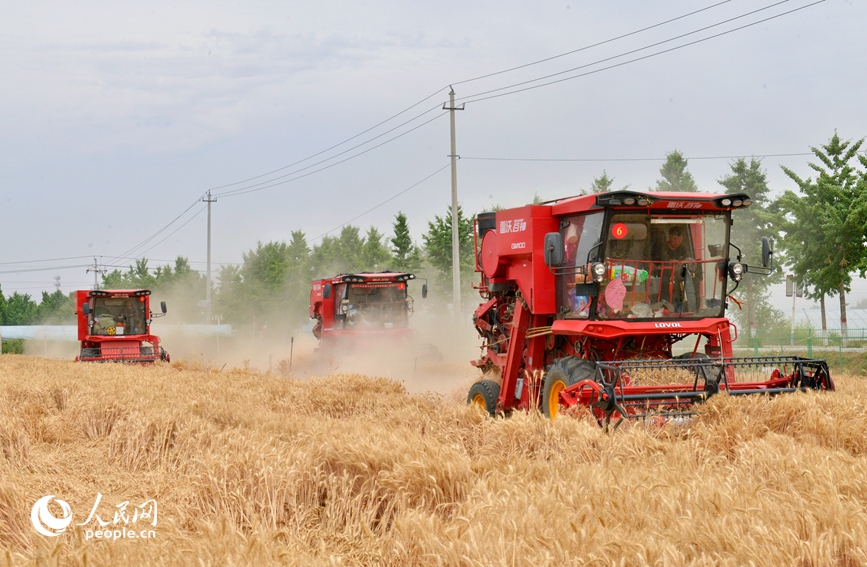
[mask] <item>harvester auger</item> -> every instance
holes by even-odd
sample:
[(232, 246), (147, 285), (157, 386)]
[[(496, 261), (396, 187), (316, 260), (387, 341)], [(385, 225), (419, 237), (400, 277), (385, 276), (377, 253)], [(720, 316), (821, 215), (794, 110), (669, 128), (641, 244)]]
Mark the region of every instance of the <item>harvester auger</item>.
[(696, 404), (722, 392), (729, 395), (776, 394), (808, 390), (834, 390), (826, 362), (791, 356), (734, 358), (732, 348), (738, 328), (725, 317), (727, 301), (746, 273), (768, 275), (772, 268), (772, 251), (768, 239), (762, 240), (762, 266), (745, 264), (739, 249), (730, 243), (732, 212), (752, 204), (748, 195), (619, 191), (570, 198), (478, 215), (476, 222), (476, 269), (482, 279), (477, 287), (484, 301), (474, 312), (474, 324), (483, 342), (481, 355), (474, 363), (486, 376), (471, 387), (467, 401), (493, 414), (540, 407), (550, 419), (571, 408), (586, 408), (603, 426), (618, 425), (625, 419), (665, 420), (693, 415)]

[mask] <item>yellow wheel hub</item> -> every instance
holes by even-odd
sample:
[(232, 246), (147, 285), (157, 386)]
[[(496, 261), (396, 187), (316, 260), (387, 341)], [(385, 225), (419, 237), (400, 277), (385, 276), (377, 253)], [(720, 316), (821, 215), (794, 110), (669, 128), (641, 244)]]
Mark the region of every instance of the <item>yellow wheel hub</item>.
[(478, 394), (474, 396), (472, 401), (475, 406), (486, 412), (487, 412), (487, 406), (485, 398), (482, 394)]
[(559, 395), (566, 387), (565, 382), (558, 380), (551, 385), (550, 394), (548, 400), (548, 413), (551, 419), (554, 419), (559, 413)]

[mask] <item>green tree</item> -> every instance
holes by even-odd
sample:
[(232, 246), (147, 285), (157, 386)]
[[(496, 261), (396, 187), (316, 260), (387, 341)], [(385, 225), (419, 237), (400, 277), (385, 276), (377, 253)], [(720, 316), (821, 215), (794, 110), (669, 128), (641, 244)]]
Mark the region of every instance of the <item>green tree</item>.
[[(443, 217), (435, 216), (435, 220), (428, 223), (428, 232), (423, 235), (426, 258), (437, 272), (435, 281), (442, 294), (451, 289), (452, 281), (452, 229), (451, 206), (446, 213)], [(473, 219), (465, 217), (459, 205), (458, 209), (459, 253), (459, 262), (463, 291), (464, 295), (472, 292), (472, 282), (474, 278)]]
[(38, 312), (38, 305), (31, 298), (30, 294), (21, 294), (15, 291), (9, 298), (6, 303), (5, 314), (5, 324), (11, 326), (30, 325), (36, 323), (36, 316)]
[(390, 241), (392, 246), (391, 250), (394, 260), (393, 267), (396, 271), (403, 272), (415, 273), (421, 270), (422, 264), (421, 252), (418, 246), (414, 244), (410, 235), (410, 231), (406, 215), (400, 212), (395, 217), (395, 222), (393, 226), (394, 234)]
[[(773, 204), (767, 182), (766, 172), (761, 165), (761, 161), (753, 158), (749, 162), (741, 158), (730, 163), (731, 173), (720, 178), (717, 182), (724, 187), (726, 194), (745, 193), (751, 197), (752, 203), (749, 207), (738, 209), (733, 214), (733, 242), (744, 252), (744, 261), (757, 266), (761, 266), (761, 239), (766, 236), (774, 242), (779, 242), (779, 217), (771, 208)], [(782, 269), (777, 264), (771, 277), (752, 273), (745, 274), (742, 284), (746, 287), (746, 311), (733, 311), (739, 323), (749, 325), (751, 337), (756, 337), (760, 324), (766, 331), (773, 319), (779, 319), (783, 316), (782, 312), (776, 311), (770, 304), (767, 290), (770, 284), (781, 281)], [(775, 312), (779, 315), (772, 318), (766, 316)]]
[(314, 246), (311, 257), (315, 272), (324, 276), (355, 272), (363, 269), (361, 264), (362, 252), (364, 241), (357, 227), (347, 225), (342, 228), (339, 237), (325, 236), (318, 246)]
[(694, 192), (699, 191), (692, 175), (687, 169), (688, 161), (681, 152), (674, 150), (666, 155), (666, 161), (660, 169), (661, 178), (657, 182), (655, 190), (667, 192)]
[(74, 291), (67, 295), (57, 289), (54, 293), (42, 292), (42, 299), (37, 309), (35, 316), (35, 320), (40, 324), (70, 324), (76, 322), (74, 302)]
[[(603, 169), (603, 174), (593, 180), (588, 190), (580, 192), (583, 195), (601, 193), (607, 192), (615, 190), (614, 185), (615, 178), (608, 176), (607, 171)], [(629, 185), (628, 184), (619, 189), (622, 191), (628, 189)]]
[(247, 323), (247, 311), (245, 307), (247, 303), (244, 293), (244, 284), (240, 266), (232, 265), (225, 265), (220, 268), (217, 274), (217, 283), (213, 300), (212, 316), (220, 317), (220, 321), (239, 326)]
[(310, 250), (303, 232), (299, 230), (292, 232), (287, 251), (288, 257), (286, 290), (289, 306), (289, 323), (293, 326), (305, 324), (308, 320), (309, 297), (313, 276), (311, 272)]
[[(157, 267), (150, 279), (152, 279), (151, 289), (153, 293), (152, 306), (156, 302), (165, 299), (170, 306), (173, 321), (202, 323), (205, 319), (204, 310), (199, 306), (200, 302), (206, 298), (206, 276), (193, 269), (186, 257), (178, 256), (175, 261), (174, 267), (167, 265)], [(145, 278), (137, 278), (134, 284), (142, 284), (147, 282)]]
[(365, 271), (383, 271), (387, 269), (391, 269), (392, 257), (388, 249), (383, 243), (383, 236), (376, 228), (371, 226), (366, 235), (362, 247), (360, 257), (358, 263), (361, 269)]
[(842, 141), (836, 131), (830, 141), (819, 148), (810, 148), (820, 163), (808, 164), (817, 174), (815, 181), (809, 178), (803, 179), (790, 169), (783, 167), (784, 172), (799, 186), (800, 195), (788, 190), (778, 200), (779, 209), (786, 212), (784, 229), (787, 234), (785, 242), (787, 257), (798, 279), (812, 286), (809, 297), (819, 298), (824, 308), (824, 296), (837, 294), (840, 302), (841, 326), (845, 338), (847, 329), (846, 312), (846, 293), (851, 290), (852, 273), (863, 268), (867, 260), (867, 234), (864, 227), (867, 223), (867, 185), (864, 171), (859, 172), (852, 163), (864, 141)]
[(4, 295), (2, 291), (2, 286), (0, 286), (0, 325), (7, 325), (6, 320), (6, 308), (7, 302)]

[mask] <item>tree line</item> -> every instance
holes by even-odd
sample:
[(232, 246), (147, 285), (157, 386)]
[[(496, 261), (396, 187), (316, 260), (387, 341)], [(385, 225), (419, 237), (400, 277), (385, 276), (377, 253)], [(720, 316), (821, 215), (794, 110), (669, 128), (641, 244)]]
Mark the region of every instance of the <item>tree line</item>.
[[(860, 151), (864, 140), (842, 140), (836, 132), (826, 144), (810, 148), (816, 160), (809, 162), (814, 176), (805, 178), (785, 166), (782, 171), (797, 184), (797, 191), (787, 190), (774, 199), (760, 159), (736, 159), (729, 163), (729, 171), (717, 180), (725, 194), (748, 193), (754, 204), (734, 213), (732, 242), (742, 249), (744, 262), (759, 262), (761, 236), (769, 236), (775, 244), (777, 266), (770, 278), (747, 274), (738, 293), (745, 297), (744, 308), (729, 311), (740, 324), (756, 330), (778, 326), (785, 316), (769, 304), (769, 286), (782, 280), (784, 263), (806, 290), (805, 295), (824, 306), (826, 298), (838, 296), (845, 329), (846, 296), (856, 273), (864, 277), (867, 265), (867, 157)], [(351, 224), (311, 245), (302, 231), (293, 231), (289, 241), (258, 243), (256, 248), (243, 254), (241, 264), (220, 266), (214, 277), (211, 312), (216, 322), (227, 323), (241, 329), (291, 330), (306, 324), (311, 279), (355, 271), (406, 271), (431, 279), (432, 305), (444, 306), (451, 298), (452, 261), (451, 212), (448, 206), (442, 216), (436, 214), (418, 244), (412, 240), (407, 217), (401, 212), (395, 216), (390, 235), (371, 227), (364, 233)], [(150, 267), (147, 259), (137, 260), (127, 271), (115, 270), (102, 276), (102, 288), (145, 288), (153, 290), (156, 299), (168, 298), (174, 322), (204, 323), (205, 276), (191, 268), (187, 259), (179, 256), (173, 265)], [(74, 322), (72, 294), (43, 292), (41, 302), (17, 292), (6, 298), (0, 288), (0, 325), (67, 324)], [(683, 154), (676, 150), (668, 153), (653, 191), (699, 191)], [(459, 208), (459, 239), (462, 288), (469, 301), (473, 296), (473, 217)], [(615, 186), (615, 179), (605, 171), (580, 193), (594, 193), (628, 188)]]

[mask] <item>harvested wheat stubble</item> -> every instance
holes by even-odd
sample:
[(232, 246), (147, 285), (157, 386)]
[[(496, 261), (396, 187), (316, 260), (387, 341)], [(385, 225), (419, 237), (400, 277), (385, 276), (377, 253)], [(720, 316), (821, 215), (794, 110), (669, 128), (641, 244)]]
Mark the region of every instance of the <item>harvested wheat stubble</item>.
[[(838, 392), (789, 395), (773, 399), (716, 397), (702, 407), (696, 419), (675, 429), (631, 424), (607, 435), (586, 417), (549, 422), (535, 414), (519, 414), (507, 419), (488, 419), (448, 393), (410, 396), (398, 382), (353, 374), (298, 380), (241, 370), (222, 372), (207, 367), (160, 364), (151, 367), (81, 364), (5, 354), (0, 361), (0, 541), (10, 565), (611, 565), (867, 565), (867, 410), (862, 377), (838, 377)], [(86, 541), (83, 527), (73, 527), (54, 539), (37, 534), (30, 522), (30, 510), (36, 500), (50, 493), (68, 502), (78, 523), (88, 514), (99, 491), (106, 511), (123, 501), (157, 500), (160, 516), (153, 540)]]

